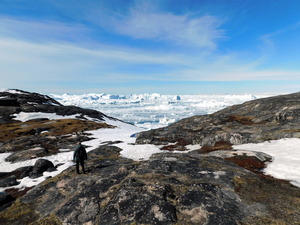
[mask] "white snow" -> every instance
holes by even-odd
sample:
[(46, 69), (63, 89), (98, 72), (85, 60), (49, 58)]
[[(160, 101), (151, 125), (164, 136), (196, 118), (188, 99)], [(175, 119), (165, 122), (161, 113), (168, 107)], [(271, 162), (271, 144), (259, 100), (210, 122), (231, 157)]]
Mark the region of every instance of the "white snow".
[(289, 139), (284, 139), (255, 144), (249, 144), (237, 145), (233, 147), (236, 149), (242, 149), (246, 150), (263, 152), (268, 154), (273, 157), (273, 162), (268, 165), (264, 172), (275, 177), (276, 178), (288, 180), (296, 186), (300, 187), (300, 139), (294, 138)]
[(119, 147), (124, 150), (120, 151), (121, 156), (135, 160), (145, 160), (149, 158), (153, 153), (161, 152), (158, 146), (152, 145), (134, 145), (135, 141), (135, 138), (130, 136), (136, 133), (138, 133), (146, 129), (139, 128), (132, 125), (117, 121), (106, 119), (105, 122), (112, 125), (118, 127), (114, 129), (99, 129), (94, 131), (88, 132), (92, 134), (93, 140), (83, 143), (86, 145), (92, 146), (87, 150), (91, 150), (103, 143), (110, 141), (121, 141), (123, 142), (115, 145), (115, 146)]
[[(131, 137), (137, 133), (146, 130), (117, 120), (111, 120), (106, 118), (105, 122), (117, 127), (111, 130), (111, 128), (94, 130), (95, 131), (88, 131), (93, 139), (89, 141), (83, 142), (83, 145), (88, 146), (86, 149), (88, 152), (110, 141), (120, 141), (122, 142), (114, 145), (123, 149), (120, 153), (123, 157), (129, 158), (137, 161), (140, 160), (145, 160), (149, 159), (152, 154), (163, 152), (158, 148), (162, 146), (149, 145), (151, 144), (143, 145), (134, 145), (136, 137)], [(50, 160), (54, 165), (63, 164), (57, 168), (59, 170), (52, 172), (44, 172), (43, 176), (36, 179), (31, 179), (27, 177), (21, 180), (19, 180), (20, 184), (13, 187), (17, 188), (22, 188), (34, 186), (43, 181), (50, 176), (54, 176), (60, 173), (69, 167), (75, 165), (72, 161), (73, 153), (72, 149), (60, 149), (60, 153), (42, 158)], [(0, 172), (9, 172), (14, 170), (20, 167), (29, 166), (33, 166), (38, 159), (32, 159), (21, 162), (11, 163), (4, 160), (12, 153), (2, 153), (0, 156)], [(44, 119), (45, 114), (42, 115), (38, 112), (37, 115), (30, 114), (30, 117), (22, 115), (25, 121), (29, 118), (38, 118), (38, 116), (42, 116)], [(198, 145), (190, 145), (186, 147), (190, 150), (198, 149), (201, 147)], [(52, 118), (57, 118), (54, 114), (48, 115)], [(6, 188), (0, 188), (0, 191), (7, 189), (12, 187), (8, 187)]]
[(80, 116), (80, 114), (76, 114), (68, 116), (64, 116), (58, 115), (54, 113), (50, 113), (34, 112), (21, 112), (17, 114), (14, 114), (12, 115), (16, 117), (13, 119), (18, 120), (24, 122), (28, 121), (29, 120), (35, 119), (48, 118), (49, 120), (56, 119), (74, 119), (77, 117), (75, 116)]
[(0, 88), (0, 92), (7, 92), (13, 94), (28, 94), (26, 93), (16, 90), (4, 88)]

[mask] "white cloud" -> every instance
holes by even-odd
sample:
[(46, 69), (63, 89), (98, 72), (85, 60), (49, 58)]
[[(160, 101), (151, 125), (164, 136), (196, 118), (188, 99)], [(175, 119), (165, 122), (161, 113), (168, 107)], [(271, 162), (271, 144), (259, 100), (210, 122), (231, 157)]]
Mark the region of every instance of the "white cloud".
[[(68, 43), (33, 43), (23, 40), (0, 38), (0, 75), (3, 81), (7, 81), (1, 84), (7, 87), (13, 87), (9, 84), (25, 81), (53, 81), (57, 82), (64, 81), (79, 81), (84, 79), (88, 81), (111, 81), (116, 82), (128, 79), (138, 79), (133, 73), (123, 71), (123, 67), (128, 66), (136, 66), (145, 64), (158, 65), (173, 65), (184, 64), (184, 59), (177, 55), (169, 55), (147, 52), (134, 49), (109, 46), (99, 46), (95, 49), (91, 49), (82, 47)], [(144, 75), (140, 74), (138, 78), (143, 79)]]
[[(299, 79), (300, 72), (294, 71), (288, 71), (256, 70), (252, 64), (241, 63), (235, 56), (221, 55), (206, 58), (205, 55), (191, 56), (183, 54), (181, 55), (170, 55), (127, 48), (119, 48), (111, 46), (104, 46), (94, 49), (90, 49), (69, 44), (41, 43), (32, 43), (23, 40), (7, 39), (0, 38), (0, 74), (2, 86), (13, 88), (16, 83), (40, 81), (41, 82), (78, 82), (82, 81), (93, 82), (107, 82), (116, 83), (120, 82), (141, 80), (172, 81), (231, 81), (254, 80), (262, 80)], [(154, 68), (160, 66), (168, 66), (168, 70), (161, 72), (155, 69), (149, 73), (145, 70), (138, 71), (133, 68), (149, 63)], [(132, 70), (123, 70), (128, 65), (132, 66)]]
[(169, 13), (152, 12), (144, 9), (137, 8), (133, 8), (130, 12), (128, 16), (123, 16), (117, 20), (112, 20), (114, 29), (119, 33), (138, 39), (149, 39), (160, 40), (174, 43), (180, 45), (192, 46), (211, 49), (215, 49), (217, 40), (223, 37), (224, 30), (219, 29), (221, 22), (216, 17), (208, 15), (194, 18), (189, 15), (176, 15)]
[(71, 24), (54, 21), (46, 20), (34, 21), (32, 20), (18, 19), (10, 17), (3, 17), (3, 15), (0, 19), (0, 31), (1, 37), (14, 38), (18, 39), (19, 38), (37, 42), (55, 41), (59, 40), (64, 41), (64, 40), (68, 41), (72, 41), (85, 39), (88, 35), (86, 34), (92, 31), (86, 27), (79, 24)]

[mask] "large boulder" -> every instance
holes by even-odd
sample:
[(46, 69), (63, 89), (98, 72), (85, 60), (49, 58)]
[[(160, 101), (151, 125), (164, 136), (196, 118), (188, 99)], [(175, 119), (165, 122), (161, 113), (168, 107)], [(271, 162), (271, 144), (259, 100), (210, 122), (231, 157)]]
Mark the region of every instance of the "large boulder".
[(18, 183), (16, 176), (12, 175), (14, 176), (11, 176), (0, 179), (0, 187), (7, 187), (17, 185)]
[(32, 178), (36, 178), (42, 176), (45, 171), (51, 172), (56, 170), (53, 163), (51, 161), (44, 159), (38, 159), (33, 167), (32, 171), (29, 173), (29, 177)]

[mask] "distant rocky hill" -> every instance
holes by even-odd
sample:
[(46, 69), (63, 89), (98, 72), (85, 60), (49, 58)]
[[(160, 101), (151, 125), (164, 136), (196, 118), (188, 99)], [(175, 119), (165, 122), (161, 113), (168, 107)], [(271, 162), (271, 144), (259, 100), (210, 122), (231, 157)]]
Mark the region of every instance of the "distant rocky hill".
[(249, 101), (242, 104), (229, 107), (212, 114), (190, 117), (177, 122), (166, 127), (143, 132), (138, 135), (136, 143), (141, 144), (146, 144), (168, 145), (168, 143), (176, 143), (177, 148), (190, 144), (199, 144), (202, 146), (210, 148), (221, 146), (222, 149), (226, 146), (248, 143), (256, 143), (284, 138), (300, 138), (300, 92), (292, 94), (277, 96)]
[[(266, 154), (258, 152), (249, 156), (244, 150), (242, 155), (225, 151), (231, 144), (263, 141), (285, 137), (299, 137), (299, 126), (300, 94), (296, 94), (252, 101), (244, 104), (230, 107), (211, 115), (193, 117), (182, 120), (168, 127), (142, 133), (138, 135), (137, 143), (163, 144), (167, 151), (153, 155), (149, 160), (137, 161), (121, 157), (120, 153), (122, 149), (110, 143), (103, 144), (88, 153), (87, 170), (89, 174), (77, 174), (72, 166), (56, 176), (49, 178), (31, 189), (19, 190), (8, 190), (0, 194), (0, 224), (6, 225), (33, 224), (43, 225), (48, 224), (55, 225), (70, 224), (74, 225), (113, 224), (191, 224), (228, 225), (241, 224), (245, 225), (264, 224), (300, 224), (300, 189), (283, 180), (279, 180), (263, 174), (261, 170), (272, 158)], [(0, 95), (0, 132), (0, 151), (13, 153), (5, 160), (15, 162), (43, 155), (56, 154), (59, 148), (71, 148), (76, 141), (89, 139), (88, 130), (113, 127), (103, 121), (107, 116), (98, 111), (82, 109), (74, 106), (64, 106), (47, 96), (16, 90), (11, 90)], [(0, 173), (0, 185), (14, 183), (17, 179), (25, 176), (36, 177), (46, 170), (56, 169), (48, 161), (38, 160), (33, 167), (21, 168), (10, 173)], [(200, 143), (207, 147), (185, 153), (175, 153), (168, 150), (185, 150), (185, 144)], [(23, 121), (24, 116), (31, 112), (43, 113), (39, 118)], [(49, 118), (50, 113), (62, 116), (74, 116), (71, 118)], [(220, 155), (210, 155), (210, 150)]]
[(83, 109), (79, 107), (73, 106), (65, 106), (61, 104), (55, 100), (46, 95), (42, 95), (37, 93), (33, 93), (20, 90), (10, 90), (6, 91), (0, 92), (0, 124), (6, 123), (15, 122), (14, 115), (20, 112), (31, 112), (54, 113), (63, 116), (73, 115), (77, 114), (77, 118), (84, 118), (87, 116), (99, 120), (103, 120), (104, 116), (109, 117), (98, 111), (94, 110), (87, 109)]

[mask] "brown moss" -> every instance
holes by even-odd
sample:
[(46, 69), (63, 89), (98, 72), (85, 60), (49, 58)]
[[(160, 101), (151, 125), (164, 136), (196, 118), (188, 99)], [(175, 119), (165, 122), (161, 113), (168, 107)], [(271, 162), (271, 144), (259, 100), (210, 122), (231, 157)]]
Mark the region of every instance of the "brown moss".
[(266, 217), (262, 217), (260, 218), (253, 218), (249, 219), (242, 224), (245, 225), (260, 225), (258, 224), (265, 225), (286, 225), (288, 224), (282, 221), (283, 220), (278, 220), (271, 218)]
[(160, 148), (161, 150), (174, 151), (185, 151), (187, 150), (185, 146), (190, 144), (187, 140), (183, 139), (178, 139), (180, 140), (176, 140), (178, 141), (174, 144), (167, 145)]
[(200, 150), (199, 149), (199, 153), (201, 153), (202, 154), (211, 152), (221, 150), (229, 150), (233, 149), (231, 144), (229, 142), (223, 141), (219, 141), (215, 143), (214, 146), (202, 146)]
[(247, 156), (242, 155), (244, 156), (237, 155), (229, 158), (225, 158), (225, 160), (229, 161), (237, 165), (253, 172), (261, 172), (266, 166), (265, 162), (263, 162), (255, 157)]
[(32, 190), (32, 187), (26, 187), (26, 188), (21, 190), (21, 189), (12, 188), (8, 189), (7, 189), (4, 191), (12, 196), (12, 197), (16, 199), (17, 198), (21, 197), (27, 193), (31, 188)]
[(237, 122), (243, 125), (251, 125), (260, 124), (264, 124), (267, 122), (263, 121), (258, 123), (253, 122), (253, 119), (256, 117), (250, 116), (234, 115), (229, 115), (228, 117), (228, 121), (231, 122)]
[(30, 225), (62, 225), (62, 222), (53, 214), (52, 214), (48, 216), (39, 220), (29, 224)]
[(13, 205), (12, 206), (5, 210), (1, 212), (0, 213), (0, 223), (3, 224), (10, 224), (9, 220), (10, 221), (21, 221), (25, 224), (27, 224), (32, 221), (33, 221), (38, 217), (36, 213), (27, 205), (23, 203), (18, 199), (13, 203)]
[(174, 151), (185, 151), (188, 150), (184, 147), (186, 146), (177, 145), (179, 144), (175, 144), (173, 145), (167, 145), (160, 148), (161, 150)]
[[(70, 134), (76, 132), (81, 132), (89, 130), (93, 130), (101, 128), (113, 128), (113, 126), (103, 123), (94, 122), (94, 121), (74, 119), (61, 119), (59, 120), (33, 121), (24, 122), (20, 122), (5, 124), (0, 124), (0, 142), (8, 141), (22, 136), (26, 136), (38, 134), (43, 135), (63, 135)], [(43, 133), (39, 131), (48, 131)]]
[[(240, 196), (241, 200), (247, 204), (256, 204), (258, 203), (266, 207), (267, 216), (257, 217), (254, 218), (250, 216), (245, 220), (243, 224), (299, 224), (300, 218), (300, 200), (299, 202), (300, 194), (300, 189), (286, 182), (282, 182), (282, 181), (269, 176), (257, 176), (253, 174), (247, 174), (247, 175), (233, 178), (236, 193)], [(282, 223), (283, 220), (286, 223)]]

